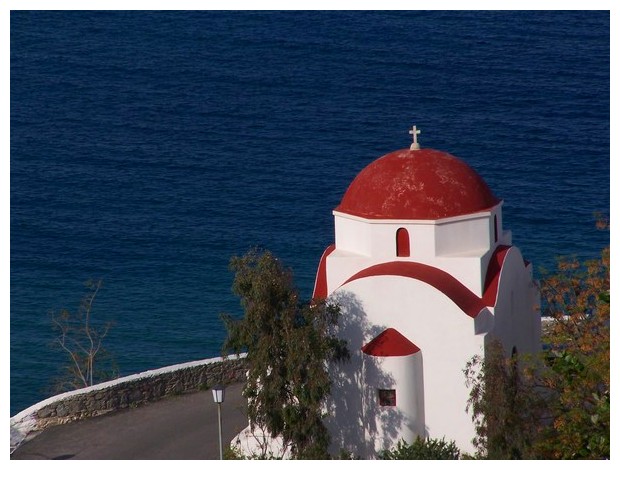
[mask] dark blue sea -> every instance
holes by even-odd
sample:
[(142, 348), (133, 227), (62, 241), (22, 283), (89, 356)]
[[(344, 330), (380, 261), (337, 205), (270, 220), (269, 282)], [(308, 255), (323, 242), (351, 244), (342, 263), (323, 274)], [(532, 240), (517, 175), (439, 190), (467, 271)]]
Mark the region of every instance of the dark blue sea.
[(87, 279), (103, 279), (104, 285), (95, 303), (96, 319), (116, 321), (106, 341), (123, 375), (218, 355), (225, 332), (219, 313), (240, 313), (239, 302), (232, 294), (228, 259), (258, 245), (271, 250), (293, 269), (302, 296), (310, 297), (317, 265), (324, 248), (333, 242), (333, 211), (354, 175), (377, 157), (412, 143), (408, 131), (414, 122), (421, 130), (421, 145), (447, 151), (467, 161), (484, 177), (496, 195), (504, 199), (504, 222), (526, 258), (538, 267), (552, 268), (558, 255), (596, 256), (609, 242), (609, 232), (595, 229), (594, 212), (610, 213), (610, 39), (608, 11), (464, 12), (142, 12), (12, 11), (10, 25), (10, 415), (48, 397), (50, 383), (65, 361), (63, 355), (49, 347), (54, 338), (48, 311), (78, 306)]

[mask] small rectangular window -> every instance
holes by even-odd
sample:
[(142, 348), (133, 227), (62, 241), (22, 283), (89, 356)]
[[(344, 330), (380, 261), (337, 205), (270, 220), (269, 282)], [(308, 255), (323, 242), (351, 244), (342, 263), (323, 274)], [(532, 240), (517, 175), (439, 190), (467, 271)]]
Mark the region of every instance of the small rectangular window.
[(390, 390), (380, 389), (378, 390), (379, 398), (379, 402), (380, 406), (396, 406), (396, 394), (395, 390)]

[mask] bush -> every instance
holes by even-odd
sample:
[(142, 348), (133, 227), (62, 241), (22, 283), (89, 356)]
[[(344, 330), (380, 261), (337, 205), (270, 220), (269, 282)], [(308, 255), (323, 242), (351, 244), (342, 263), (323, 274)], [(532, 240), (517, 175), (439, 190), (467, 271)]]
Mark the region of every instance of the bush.
[(460, 452), (454, 441), (446, 442), (445, 439), (425, 439), (418, 437), (411, 445), (403, 440), (399, 441), (396, 447), (380, 452), (378, 458), (382, 460), (458, 460), (460, 456)]

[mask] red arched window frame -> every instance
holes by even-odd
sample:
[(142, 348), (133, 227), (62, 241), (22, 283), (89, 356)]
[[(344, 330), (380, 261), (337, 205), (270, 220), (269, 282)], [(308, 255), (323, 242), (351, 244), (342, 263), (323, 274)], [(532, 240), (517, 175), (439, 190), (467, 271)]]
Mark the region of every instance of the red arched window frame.
[(399, 257), (410, 257), (410, 244), (409, 235), (407, 229), (403, 228), (398, 228), (396, 235), (396, 255)]

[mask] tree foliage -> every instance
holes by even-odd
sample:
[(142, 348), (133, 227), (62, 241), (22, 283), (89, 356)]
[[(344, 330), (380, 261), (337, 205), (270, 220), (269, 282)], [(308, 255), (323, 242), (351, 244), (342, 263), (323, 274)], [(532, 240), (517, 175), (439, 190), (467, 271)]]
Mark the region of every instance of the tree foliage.
[(248, 399), (248, 413), (251, 427), (266, 430), (274, 437), (281, 436), (294, 458), (327, 458), (329, 435), (323, 423), (322, 405), (330, 391), (331, 383), (327, 369), (327, 362), (345, 359), (348, 355), (345, 345), (330, 334), (330, 329), (337, 321), (340, 312), (337, 306), (321, 301), (302, 303), (293, 282), (293, 273), (268, 251), (253, 249), (243, 256), (231, 258), (230, 267), (234, 273), (233, 292), (240, 298), (244, 313), (243, 318), (235, 319), (229, 315), (222, 315), (229, 334), (223, 348), (225, 352), (246, 350), (249, 369), (244, 394)]
[(117, 376), (111, 357), (104, 347), (103, 343), (112, 325), (112, 322), (102, 323), (97, 321), (92, 315), (94, 302), (102, 286), (102, 281), (89, 280), (85, 285), (88, 291), (83, 297), (77, 310), (73, 312), (66, 309), (50, 313), (53, 328), (57, 335), (54, 341), (54, 345), (66, 354), (68, 359), (67, 365), (63, 368), (64, 374), (57, 380), (54, 390), (58, 392), (87, 387)]
[(557, 273), (548, 276), (541, 281), (541, 294), (547, 320), (543, 325), (543, 337), (544, 351), (539, 358), (507, 358), (499, 345), (489, 345), (485, 352), (485, 360), (475, 357), (464, 369), (471, 389), (468, 407), (475, 422), (477, 435), (473, 441), (481, 458), (593, 459), (610, 458), (610, 305), (609, 248), (605, 248), (600, 259), (583, 262), (573, 259), (559, 261)]
[(460, 457), (460, 452), (454, 441), (447, 442), (445, 439), (434, 439), (417, 437), (411, 445), (401, 439), (394, 448), (380, 452), (378, 458), (382, 460), (458, 460)]
[(589, 459), (608, 458), (610, 453), (610, 250), (605, 248), (600, 259), (583, 262), (573, 259), (560, 261), (558, 274), (546, 278), (541, 284), (541, 292), (547, 306), (547, 314), (554, 319), (544, 325), (543, 340), (547, 347), (547, 367), (541, 376), (541, 384), (548, 393), (549, 410), (552, 415), (552, 420), (538, 446), (539, 455), (549, 458), (567, 459), (578, 458)]
[(542, 399), (533, 385), (534, 377), (532, 371), (520, 364), (518, 354), (507, 357), (500, 342), (492, 340), (485, 348), (484, 358), (475, 355), (467, 364), (465, 370), (468, 385), (471, 389), (467, 409), (474, 422), (476, 433), (473, 443), (477, 451), (476, 458), (503, 459), (526, 459), (531, 457), (531, 446), (538, 433), (543, 409)]

